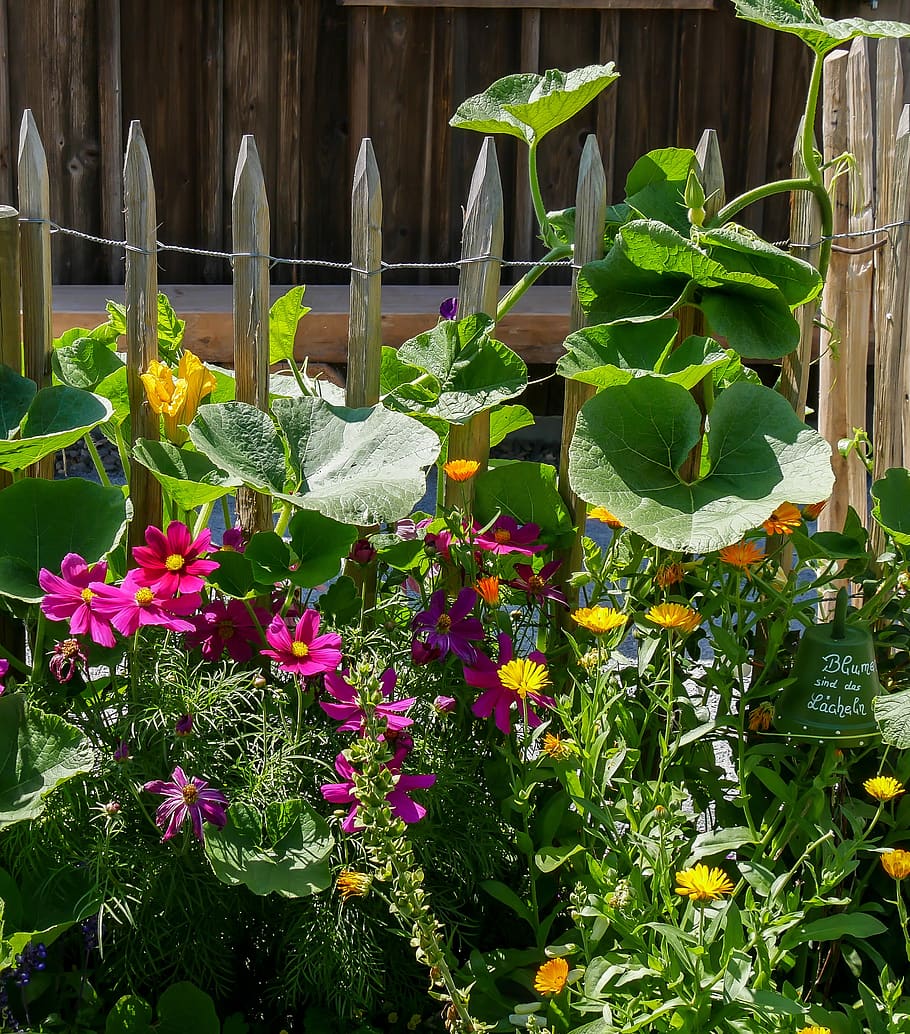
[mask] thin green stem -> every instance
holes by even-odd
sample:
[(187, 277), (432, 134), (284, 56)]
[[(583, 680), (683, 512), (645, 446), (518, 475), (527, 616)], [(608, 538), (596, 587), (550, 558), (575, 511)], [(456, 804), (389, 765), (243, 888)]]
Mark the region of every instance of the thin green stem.
[(83, 440), (90, 455), (97, 472), (102, 485), (106, 487), (111, 487), (111, 483), (90, 433), (85, 433)]
[(496, 322), (500, 321), (511, 309), (529, 288), (546, 270), (548, 265), (554, 262), (571, 256), (573, 252), (572, 246), (567, 244), (561, 244), (555, 246), (510, 289), (499, 302), (496, 313)]
[(537, 165), (537, 140), (529, 145), (528, 158), (528, 167), (530, 191), (535, 214), (539, 225), (541, 238), (548, 245), (552, 245), (552, 232), (540, 189)]
[(805, 190), (814, 191), (815, 184), (810, 177), (798, 177), (779, 180), (748, 190), (722, 207), (710, 221), (709, 226), (713, 228), (723, 225), (744, 209), (757, 202), (779, 193), (792, 192), (799, 190)]
[(290, 503), (283, 503), (281, 511), (278, 520), (275, 526), (275, 533), (281, 538), (287, 528), (291, 515), (292, 507)]
[(43, 610), (38, 609), (38, 618), (33, 645), (32, 664), (32, 679), (37, 680), (42, 667), (44, 663), (44, 655), (43, 643), (47, 624), (47, 620)]
[(202, 506), (196, 519), (193, 530), (193, 538), (198, 537), (204, 529), (208, 526), (213, 510), (215, 503), (214, 499), (208, 503)]

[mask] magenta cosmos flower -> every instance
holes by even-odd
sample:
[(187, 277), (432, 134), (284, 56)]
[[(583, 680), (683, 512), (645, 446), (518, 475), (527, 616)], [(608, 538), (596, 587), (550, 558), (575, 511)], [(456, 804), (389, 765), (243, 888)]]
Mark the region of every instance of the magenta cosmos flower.
[[(386, 767), (392, 772), (395, 778), (395, 785), (386, 797), (394, 816), (410, 824), (420, 821), (426, 814), (426, 808), (408, 797), (412, 790), (429, 788), (436, 782), (436, 774), (409, 775), (400, 773), (400, 768), (407, 751), (403, 748), (398, 750)], [(344, 754), (338, 754), (335, 761), (335, 768), (342, 781), (323, 785), (320, 790), (325, 800), (337, 804), (351, 804), (350, 810), (341, 825), (343, 831), (350, 833), (362, 828), (356, 821), (359, 800), (355, 794), (354, 779), (356, 772)]]
[(208, 788), (208, 782), (195, 777), (187, 778), (181, 767), (176, 766), (169, 781), (156, 780), (144, 784), (144, 789), (151, 793), (162, 795), (164, 800), (156, 812), (156, 824), (165, 831), (161, 841), (172, 839), (186, 819), (190, 819), (195, 836), (200, 841), (204, 840), (203, 822), (208, 822), (220, 829), (226, 825), (228, 801), (222, 792)]
[(195, 626), (184, 617), (197, 609), (200, 603), (200, 594), (184, 595), (176, 599), (161, 590), (160, 584), (150, 585), (144, 583), (139, 569), (129, 572), (120, 585), (99, 585), (95, 590), (95, 608), (99, 615), (109, 619), (112, 625), (125, 636), (131, 636), (142, 626), (159, 626), (175, 632), (192, 632)]
[(530, 565), (522, 564), (515, 564), (515, 573), (517, 577), (507, 583), (511, 587), (526, 593), (530, 602), (532, 598), (538, 601), (545, 599), (551, 599), (568, 608), (567, 600), (563, 592), (551, 583), (551, 578), (562, 565), (562, 560), (553, 560), (543, 566), (536, 574)]
[(273, 650), (263, 650), (262, 654), (275, 660), (281, 669), (303, 677), (334, 671), (341, 662), (341, 637), (336, 633), (329, 633), (319, 636), (320, 616), (316, 611), (307, 609), (296, 623), (293, 636), (280, 615), (274, 617), (266, 631), (266, 639)]
[(210, 532), (205, 528), (195, 540), (186, 525), (173, 520), (168, 526), (165, 534), (153, 525), (146, 528), (146, 546), (135, 546), (132, 551), (133, 558), (140, 567), (140, 584), (155, 588), (161, 596), (173, 596), (179, 593), (197, 593), (204, 587), (204, 576), (218, 568), (217, 562), (200, 559), (211, 547)]
[(9, 670), (9, 661), (4, 658), (0, 658), (0, 696), (5, 692), (5, 678)]
[(500, 632), (499, 637), (499, 661), (495, 663), (481, 653), (473, 666), (464, 666), (464, 677), (468, 684), (484, 690), (472, 706), (473, 713), (480, 718), (494, 715), (495, 725), (505, 736), (511, 733), (512, 706), (516, 704), (519, 717), (523, 717), (526, 710), (528, 725), (539, 726), (542, 721), (531, 705), (552, 707), (555, 701), (540, 691), (551, 683), (546, 668), (546, 657), (538, 651), (534, 651), (526, 658), (513, 659), (513, 644), (508, 635)]
[(515, 519), (507, 515), (500, 515), (486, 531), (476, 533), (472, 544), (484, 551), (495, 554), (517, 553), (525, 555), (531, 555), (545, 550), (546, 546), (542, 544), (534, 544), (540, 535), (540, 527), (533, 523), (519, 525)]
[[(214, 662), (221, 658), (225, 650), (234, 662), (243, 663), (251, 659), (255, 651), (261, 644), (261, 636), (255, 622), (243, 602), (239, 600), (231, 600), (225, 603), (216, 599), (203, 607), (192, 619), (194, 630), (187, 635), (186, 644), (200, 647), (203, 658)], [(270, 619), (266, 609), (255, 607), (254, 611), (261, 626)]]
[(107, 572), (107, 563), (100, 562), (90, 567), (80, 555), (68, 552), (61, 563), (61, 576), (54, 575), (47, 569), (42, 568), (39, 572), (39, 584), (46, 594), (41, 603), (41, 611), (54, 622), (68, 620), (73, 636), (88, 634), (96, 644), (107, 647), (113, 647), (116, 641), (109, 619), (98, 612), (97, 590), (104, 585)]
[[(320, 702), (320, 706), (331, 718), (342, 722), (336, 732), (355, 731), (363, 733), (366, 721), (366, 715), (357, 703), (357, 690), (338, 673), (328, 673), (325, 678), (325, 689), (338, 703)], [(387, 699), (376, 706), (375, 712), (386, 721), (386, 731), (393, 738), (403, 729), (413, 724), (413, 720), (404, 715), (416, 701), (416, 697), (393, 700)], [(380, 677), (380, 687), (383, 698), (391, 698), (398, 677), (393, 668), (387, 668)]]
[(451, 608), (447, 609), (445, 590), (437, 590), (431, 597), (429, 608), (415, 616), (412, 626), (421, 645), (431, 650), (438, 649), (442, 657), (450, 651), (466, 663), (472, 663), (478, 652), (470, 643), (483, 639), (483, 627), (479, 619), (468, 616), (474, 606), (477, 596), (473, 588), (467, 587), (461, 590)]

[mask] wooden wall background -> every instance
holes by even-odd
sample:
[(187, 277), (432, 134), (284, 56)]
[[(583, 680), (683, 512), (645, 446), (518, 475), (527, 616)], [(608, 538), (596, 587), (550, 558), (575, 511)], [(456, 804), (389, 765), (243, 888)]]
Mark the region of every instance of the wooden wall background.
[[(718, 129), (731, 193), (787, 172), (810, 63), (800, 42), (735, 20), (729, 0), (718, 0), (714, 11), (679, 0), (611, 0), (541, 9), (503, 1), (464, 8), (414, 2), (382, 6), (315, 0), (0, 0), (0, 203), (15, 203), (17, 138), (22, 109), (32, 107), (49, 159), (53, 218), (65, 226), (122, 240), (121, 168), (129, 120), (140, 118), (151, 155), (162, 241), (225, 251), (230, 243), (230, 193), (240, 136), (255, 133), (265, 172), (272, 216), (272, 254), (349, 261), (350, 193), (353, 161), (362, 136), (371, 135), (384, 185), (383, 251), (386, 261), (455, 260), (459, 254), (462, 207), (481, 137), (446, 125), (459, 102), (505, 74), (614, 60), (622, 76), (598, 101), (544, 141), (540, 156), (543, 195), (552, 209), (572, 203), (579, 155), (586, 134), (597, 132), (615, 201), (634, 159), (648, 149), (675, 144), (693, 147), (705, 126)], [(541, 254), (533, 239), (522, 149), (510, 137), (496, 139), (507, 199), (506, 258), (530, 258)], [(115, 250), (56, 234), (53, 273), (58, 283), (101, 283), (122, 281), (122, 255)], [(162, 257), (161, 282), (228, 282), (224, 260), (169, 254)], [(820, 0), (825, 15), (910, 19), (910, 0), (881, 0), (876, 11), (860, 0)], [(785, 201), (777, 200), (748, 211), (747, 222), (776, 240), (786, 237)], [(273, 269), (273, 282), (345, 282), (344, 272), (284, 266)], [(454, 282), (454, 271), (388, 273), (387, 282)]]

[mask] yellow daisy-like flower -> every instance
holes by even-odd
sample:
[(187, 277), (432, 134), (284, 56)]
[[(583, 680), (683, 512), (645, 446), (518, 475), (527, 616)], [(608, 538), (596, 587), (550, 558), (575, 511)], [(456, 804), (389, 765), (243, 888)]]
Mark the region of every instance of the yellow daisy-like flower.
[(555, 958), (546, 962), (539, 967), (534, 978), (534, 988), (540, 995), (559, 994), (565, 986), (569, 971), (568, 963), (562, 958)]
[(772, 704), (767, 701), (758, 705), (749, 712), (748, 721), (748, 730), (754, 732), (763, 732), (770, 729), (774, 715), (774, 708)]
[(810, 1025), (812, 1026), (802, 1027), (798, 1034), (832, 1034), (830, 1028), (816, 1025)]
[(752, 542), (743, 541), (723, 548), (718, 552), (721, 561), (735, 567), (741, 568), (747, 572), (750, 566), (762, 562), (766, 557), (765, 552)]
[(151, 362), (147, 371), (140, 376), (152, 411), (163, 416), (166, 438), (175, 445), (183, 445), (187, 440), (187, 433), (179, 430), (179, 425), (188, 425), (196, 414), (202, 399), (212, 392), (216, 386), (215, 378), (205, 365), (191, 352), (184, 351), (179, 362), (176, 381), (172, 369), (155, 360)]
[(614, 529), (620, 529), (624, 527), (623, 523), (609, 511), (605, 507), (598, 506), (589, 511), (588, 517), (601, 521)]
[(694, 867), (676, 873), (676, 880), (678, 885), (675, 889), (676, 893), (697, 902), (711, 902), (719, 899), (725, 894), (732, 894), (734, 886), (724, 871), (719, 868), (709, 868), (703, 864), (698, 864)]
[(665, 589), (682, 581), (685, 575), (685, 571), (681, 563), (668, 563), (657, 568), (654, 577), (655, 584), (661, 588)]
[(882, 802), (888, 802), (905, 792), (905, 787), (900, 781), (891, 776), (879, 776), (868, 779), (863, 783), (863, 787), (870, 796)]
[(537, 695), (550, 684), (550, 678), (544, 665), (526, 658), (512, 659), (500, 667), (498, 677), (502, 686), (515, 692), (523, 699), (529, 694)]
[(620, 613), (609, 607), (596, 606), (578, 609), (572, 613), (573, 620), (586, 629), (596, 634), (603, 634), (625, 625), (628, 620), (628, 616)]
[(460, 459), (455, 459), (447, 462), (443, 465), (443, 469), (447, 477), (451, 480), (459, 482), (467, 481), (477, 473), (480, 467), (480, 463), (476, 460)]
[(798, 508), (793, 503), (785, 502), (777, 507), (769, 518), (763, 522), (762, 526), (768, 535), (789, 535), (802, 523), (802, 516)]
[(902, 880), (910, 875), (910, 851), (903, 849), (894, 849), (884, 853), (880, 856), (882, 865), (887, 874), (896, 880)]
[(493, 606), (497, 605), (500, 601), (500, 579), (496, 576), (490, 576), (479, 579), (475, 584), (474, 588), (477, 593), (488, 605)]
[(562, 740), (559, 734), (553, 734), (549, 732), (545, 733), (541, 744), (541, 748), (543, 752), (555, 760), (564, 760), (572, 755), (574, 751), (574, 746)]
[(689, 633), (695, 630), (701, 623), (701, 618), (698, 612), (689, 607), (675, 603), (663, 603), (650, 608), (646, 615), (648, 620), (666, 629), (678, 630), (684, 633)]
[(365, 896), (369, 891), (372, 881), (371, 876), (352, 870), (342, 870), (336, 881), (336, 888), (342, 899), (346, 900), (353, 896)]
[(803, 518), (808, 521), (816, 520), (829, 501), (827, 499), (822, 501), (804, 506), (802, 512)]

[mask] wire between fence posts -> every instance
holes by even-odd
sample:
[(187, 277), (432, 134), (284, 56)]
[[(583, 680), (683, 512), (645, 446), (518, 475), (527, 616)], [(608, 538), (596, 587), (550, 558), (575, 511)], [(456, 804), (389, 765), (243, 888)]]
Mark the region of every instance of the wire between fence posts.
[[(160, 420), (147, 401), (141, 376), (158, 357), (157, 258), (155, 252), (156, 216), (155, 191), (149, 155), (140, 123), (134, 119), (130, 126), (124, 161), (125, 236), (127, 244), (125, 272), (125, 294), (127, 338), (127, 381), (131, 418), (131, 446), (140, 438), (158, 440)], [(133, 464), (130, 474), (130, 494), (133, 510), (129, 531), (130, 546), (143, 545), (146, 526), (160, 526), (162, 521), (161, 487), (149, 469), (139, 464)]]
[[(465, 212), (458, 294), (460, 317), (478, 313), (496, 314), (501, 262), (498, 257), (502, 254), (504, 229), (502, 187), (494, 140), (489, 136), (484, 140), (473, 174)], [(490, 429), (489, 411), (475, 415), (465, 425), (452, 425), (449, 433), (448, 458), (477, 460), (481, 470), (486, 469), (489, 455)], [(459, 505), (468, 507), (472, 504), (475, 480), (464, 482), (447, 482), (445, 486), (445, 502), (448, 507)], [(483, 261), (472, 261), (479, 256), (484, 256)]]
[[(234, 359), (236, 400), (255, 406), (263, 412), (268, 412), (269, 358), (269, 259), (270, 217), (263, 171), (253, 135), (245, 135), (241, 142), (235, 172), (232, 199), (233, 252), (237, 254), (233, 266)], [(237, 489), (237, 514), (240, 525), (246, 535), (273, 529), (271, 498), (245, 486)]]

